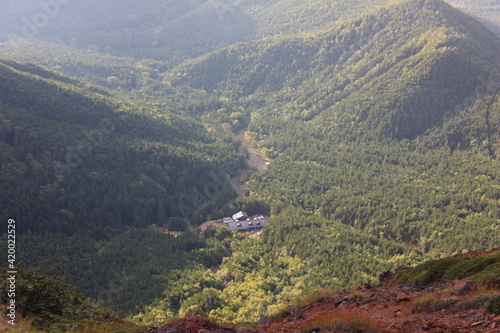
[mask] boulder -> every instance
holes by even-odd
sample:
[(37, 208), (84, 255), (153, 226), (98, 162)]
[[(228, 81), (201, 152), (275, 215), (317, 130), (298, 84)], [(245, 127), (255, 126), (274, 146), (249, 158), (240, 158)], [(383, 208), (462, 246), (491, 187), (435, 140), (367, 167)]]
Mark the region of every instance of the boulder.
[(473, 281), (459, 281), (453, 288), (453, 295), (460, 296), (466, 295), (476, 290), (477, 288), (477, 283)]

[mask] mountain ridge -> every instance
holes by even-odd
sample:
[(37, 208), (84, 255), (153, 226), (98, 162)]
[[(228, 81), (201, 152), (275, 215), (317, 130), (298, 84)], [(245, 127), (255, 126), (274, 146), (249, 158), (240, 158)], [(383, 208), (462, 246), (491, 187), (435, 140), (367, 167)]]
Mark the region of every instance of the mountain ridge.
[[(388, 85), (402, 79), (397, 77), (404, 68), (412, 68), (413, 76), (427, 81), (433, 85), (455, 85), (452, 89), (431, 88), (416, 94), (416, 98), (432, 95), (432, 89), (440, 89), (440, 96), (433, 96), (435, 105), (425, 113), (415, 110), (413, 119), (396, 120), (407, 124), (397, 131), (391, 120), (412, 113), (402, 109), (413, 107), (407, 103), (422, 105), (423, 101), (412, 100), (399, 106), (393, 104), (392, 109), (400, 108), (397, 114), (390, 117), (377, 132), (382, 133), (393, 132), (392, 137), (412, 138), (439, 123), (442, 116), (437, 109), (446, 110), (452, 108), (461, 98), (465, 98), (480, 83), (478, 79), (471, 81), (471, 77), (487, 77), (490, 72), (498, 76), (500, 40), (476, 21), (440, 1), (417, 1), (391, 7), (392, 11), (382, 10), (372, 17), (368, 15), (348, 23), (321, 36), (290, 37), (284, 40), (271, 39), (232, 46), (179, 66), (166, 76), (166, 82), (174, 86), (187, 85), (210, 92), (217, 90), (221, 94), (238, 98), (251, 96), (255, 92), (281, 103), (285, 102), (295, 119), (308, 121), (338, 102), (346, 103), (350, 94), (364, 94), (363, 89), (371, 89), (370, 85), (391, 95), (387, 99), (402, 96), (413, 87), (396, 88)], [(361, 121), (376, 122), (361, 129), (368, 130), (378, 126), (375, 119), (382, 119), (386, 116), (364, 108), (355, 115)], [(407, 82), (418, 89), (424, 88), (427, 83)], [(408, 36), (396, 39), (397, 30), (403, 29)], [(392, 60), (378, 56), (390, 52)], [(458, 72), (452, 67), (458, 65), (465, 72)], [(311, 105), (326, 105), (317, 111)], [(330, 110), (318, 122), (325, 122)], [(447, 26), (446, 19), (454, 24), (452, 29)], [(399, 22), (412, 22), (412, 28)], [(363, 54), (372, 54), (364, 60)], [(448, 101), (449, 105), (443, 105), (441, 101)], [(475, 44), (480, 39), (482, 47)], [(414, 16), (419, 10), (426, 11)], [(491, 65), (496, 66), (495, 70), (490, 70)], [(305, 64), (301, 67), (298, 58)], [(360, 107), (351, 104), (351, 109)], [(332, 44), (329, 40), (340, 40)], [(292, 92), (301, 90), (299, 95)], [(373, 105), (372, 109), (381, 108)], [(287, 92), (279, 92), (286, 88)], [(446, 76), (457, 75), (453, 78)]]

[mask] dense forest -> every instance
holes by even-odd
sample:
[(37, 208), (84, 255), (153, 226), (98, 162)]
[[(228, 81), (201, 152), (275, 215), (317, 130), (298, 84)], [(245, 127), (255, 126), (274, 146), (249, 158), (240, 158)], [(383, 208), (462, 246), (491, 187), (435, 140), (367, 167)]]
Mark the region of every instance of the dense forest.
[[(152, 224), (164, 225), (171, 230), (184, 231), (189, 227), (188, 222), (202, 221), (197, 212), (208, 207), (220, 207), (235, 196), (227, 179), (243, 166), (243, 155), (238, 152), (239, 144), (231, 135), (207, 130), (201, 122), (182, 114), (137, 103), (133, 104), (116, 99), (103, 90), (33, 65), (1, 60), (0, 65), (0, 110), (1, 184), (2, 220), (13, 219), (19, 222), (17, 226), (20, 259), (31, 266), (55, 268), (63, 272), (66, 279), (87, 295), (114, 304), (114, 309), (119, 312), (120, 296), (136, 302), (128, 307), (138, 307), (151, 301), (160, 290), (141, 291), (141, 298), (112, 294), (115, 274), (123, 274), (124, 267), (136, 273), (144, 270), (149, 274), (163, 261), (161, 272), (189, 266), (191, 261), (212, 266), (218, 260), (217, 247), (204, 254), (191, 253), (206, 246), (194, 235), (187, 233), (178, 239), (155, 232), (136, 233)], [(144, 259), (153, 249), (156, 255), (149, 265)], [(112, 260), (118, 260), (117, 269), (113, 268)]]
[[(379, 273), (426, 260), (475, 249), (484, 250), (498, 246), (500, 213), (500, 39), (480, 22), (439, 0), (397, 1), (278, 1), (172, 1), (122, 4), (107, 0), (98, 12), (91, 2), (67, 4), (36, 37), (42, 40), (19, 40), (0, 44), (0, 203), (0, 220), (16, 219), (18, 227), (18, 256), (25, 266), (54, 269), (79, 291), (112, 311), (140, 323), (158, 325), (180, 316), (203, 315), (225, 322), (254, 323), (262, 316), (275, 314), (319, 288), (335, 290), (377, 280)], [(259, 237), (248, 237), (221, 227), (204, 230), (197, 227), (208, 218), (221, 218), (240, 210), (272, 215)], [(240, 132), (271, 161), (268, 169), (249, 178), (244, 196), (237, 196), (228, 180), (248, 171), (247, 153), (235, 134)], [(453, 1), (458, 7), (480, 13), (491, 5), (473, 1)], [(1, 22), (0, 26), (16, 27), (14, 19)]]

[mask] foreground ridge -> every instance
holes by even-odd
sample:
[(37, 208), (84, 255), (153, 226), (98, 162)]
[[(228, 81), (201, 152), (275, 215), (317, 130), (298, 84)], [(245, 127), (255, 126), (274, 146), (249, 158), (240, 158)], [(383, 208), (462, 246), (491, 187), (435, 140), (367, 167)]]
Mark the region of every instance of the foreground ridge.
[[(258, 325), (250, 327), (236, 327), (219, 325), (209, 320), (198, 317), (185, 318), (171, 322), (160, 328), (149, 328), (148, 333), (203, 332), (237, 332), (241, 333), (276, 332), (308, 332), (461, 332), (466, 333), (475, 332), (500, 333), (500, 281), (498, 273), (491, 278), (483, 278), (499, 264), (500, 248), (486, 252), (474, 251), (466, 254), (427, 262), (414, 268), (401, 267), (395, 272), (386, 272), (380, 275), (381, 283), (377, 286), (366, 284), (362, 287), (344, 290), (318, 298), (313, 302), (290, 308), (272, 318), (263, 318)], [(447, 279), (453, 273), (465, 275), (467, 279)], [(464, 271), (460, 271), (459, 267), (466, 267)], [(397, 281), (408, 281), (402, 284)]]

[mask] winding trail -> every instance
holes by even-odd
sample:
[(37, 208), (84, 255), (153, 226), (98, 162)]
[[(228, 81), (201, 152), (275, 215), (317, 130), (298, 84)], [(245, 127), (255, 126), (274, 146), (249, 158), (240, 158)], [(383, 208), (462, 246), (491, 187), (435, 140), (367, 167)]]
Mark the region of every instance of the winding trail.
[(237, 176), (230, 179), (231, 187), (240, 195), (246, 195), (245, 191), (247, 184), (246, 180), (253, 174), (262, 172), (266, 170), (269, 164), (269, 160), (265, 158), (260, 150), (251, 146), (250, 142), (245, 139), (245, 130), (241, 130), (237, 135), (238, 139), (242, 142), (249, 154), (249, 161), (250, 169), (243, 170), (241, 174)]

